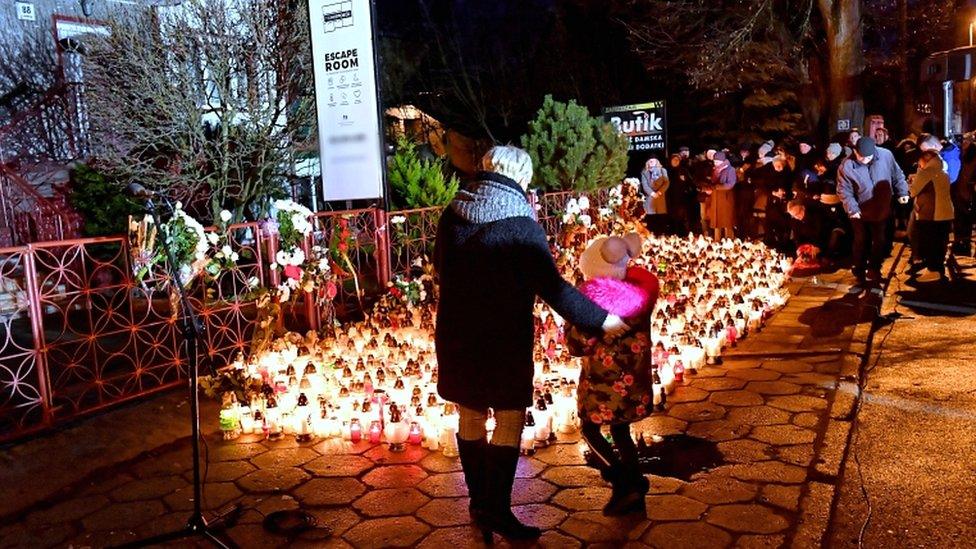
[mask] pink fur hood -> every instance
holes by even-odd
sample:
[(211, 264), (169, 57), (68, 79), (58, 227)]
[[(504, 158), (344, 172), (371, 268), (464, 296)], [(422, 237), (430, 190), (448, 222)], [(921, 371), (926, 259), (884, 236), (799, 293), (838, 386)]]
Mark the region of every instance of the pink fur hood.
[(657, 299), (659, 291), (659, 282), (655, 275), (644, 269), (637, 267), (629, 267), (623, 280), (606, 277), (594, 278), (583, 283), (579, 290), (596, 304), (611, 313), (624, 318), (631, 318), (650, 313)]

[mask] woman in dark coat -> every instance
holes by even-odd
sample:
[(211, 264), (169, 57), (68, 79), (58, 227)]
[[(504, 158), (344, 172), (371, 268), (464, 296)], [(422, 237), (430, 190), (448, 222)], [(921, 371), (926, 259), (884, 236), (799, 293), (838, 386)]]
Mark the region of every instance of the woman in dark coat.
[[(458, 446), (464, 475), (469, 491), (471, 516), (489, 543), (493, 531), (511, 539), (530, 539), (540, 536), (540, 529), (522, 524), (511, 511), (511, 492), (515, 475), (525, 408), (532, 403), (534, 327), (533, 308), (538, 295), (570, 323), (587, 333), (618, 335), (627, 329), (625, 322), (594, 304), (563, 279), (557, 269), (544, 233), (524, 192), (532, 176), (532, 160), (526, 152), (514, 147), (494, 147), (482, 158), (480, 179), (459, 192), (444, 212), (439, 223), (434, 253), (440, 288), (435, 341), (439, 369), (438, 390), (443, 398), (460, 404)], [(493, 408), (496, 424), (490, 445), (487, 441), (485, 426), (488, 408)]]
[(713, 156), (714, 168), (712, 178), (712, 186), (709, 199), (709, 216), (714, 232), (714, 237), (717, 241), (723, 237), (734, 237), (733, 231), (735, 224), (735, 203), (733, 189), (738, 181), (736, 171), (729, 163), (724, 152), (718, 152)]
[(685, 235), (692, 231), (697, 231), (700, 227), (700, 214), (697, 199), (697, 193), (690, 170), (682, 164), (680, 155), (674, 153), (669, 160), (668, 176), (670, 184), (666, 194), (667, 209), (670, 215), (672, 223), (672, 233), (680, 235)]

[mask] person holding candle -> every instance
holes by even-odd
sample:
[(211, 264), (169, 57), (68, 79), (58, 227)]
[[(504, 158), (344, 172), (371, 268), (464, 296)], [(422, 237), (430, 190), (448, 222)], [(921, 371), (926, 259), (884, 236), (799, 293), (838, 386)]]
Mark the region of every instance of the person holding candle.
[[(630, 433), (630, 424), (650, 415), (653, 409), (652, 393), (653, 389), (652, 362), (654, 350), (649, 337), (651, 316), (659, 291), (659, 281), (655, 275), (640, 267), (627, 267), (630, 260), (640, 256), (642, 244), (639, 236), (633, 233), (623, 237), (615, 236), (596, 238), (580, 257), (580, 267), (586, 280), (580, 288), (581, 292), (612, 313), (627, 319), (632, 328), (620, 338), (610, 341), (591, 337), (574, 328), (568, 341), (571, 354), (584, 357), (577, 395), (577, 403), (582, 424), (582, 434), (600, 464), (603, 477), (611, 482), (613, 489), (610, 500), (602, 510), (605, 516), (618, 516), (644, 510), (644, 497), (650, 485), (640, 471), (636, 447)], [(612, 447), (602, 435), (601, 428), (607, 424), (620, 456), (615, 455)]]
[[(532, 178), (532, 160), (526, 151), (507, 145), (491, 148), (482, 159), (478, 179), (459, 192), (440, 218), (435, 244), (434, 265), (441, 282), (435, 336), (435, 346), (439, 368), (438, 391), (444, 399), (459, 404), (460, 412), (457, 440), (462, 466), (471, 501), (469, 511), (488, 542), (494, 531), (509, 539), (534, 539), (542, 533), (539, 529), (521, 523), (511, 511), (511, 498), (526, 408), (532, 404), (534, 367), (533, 357), (534, 335), (533, 306), (538, 295), (565, 319), (587, 333), (616, 335), (628, 329), (624, 321), (594, 304), (562, 278), (551, 254), (546, 237), (525, 192)], [(487, 441), (485, 426), (488, 408), (493, 409), (496, 425), (490, 445)]]

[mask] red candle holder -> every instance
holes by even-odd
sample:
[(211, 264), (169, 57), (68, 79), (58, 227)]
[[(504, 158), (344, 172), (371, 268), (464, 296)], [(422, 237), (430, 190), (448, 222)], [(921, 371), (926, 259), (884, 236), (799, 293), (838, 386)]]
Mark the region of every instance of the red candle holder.
[(382, 432), (382, 428), (378, 420), (374, 420), (371, 424), (369, 430), (369, 442), (375, 444), (380, 442)]

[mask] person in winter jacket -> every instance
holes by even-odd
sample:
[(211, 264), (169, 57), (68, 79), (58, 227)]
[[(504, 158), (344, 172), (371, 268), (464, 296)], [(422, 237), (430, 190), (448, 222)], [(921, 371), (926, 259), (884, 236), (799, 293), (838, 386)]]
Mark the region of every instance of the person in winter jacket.
[(682, 164), (680, 155), (674, 154), (669, 158), (668, 178), (670, 183), (666, 194), (668, 211), (671, 218), (673, 233), (680, 235), (685, 235), (692, 231), (700, 231), (700, 214), (697, 199), (697, 192), (691, 172)]
[[(644, 510), (644, 499), (650, 484), (640, 471), (636, 447), (630, 433), (630, 424), (650, 415), (653, 409), (652, 392), (652, 345), (650, 339), (650, 320), (659, 290), (659, 282), (655, 275), (639, 267), (628, 267), (629, 261), (641, 254), (641, 239), (636, 233), (624, 237), (614, 236), (596, 238), (580, 256), (580, 267), (586, 281), (579, 287), (582, 293), (607, 310), (627, 319), (633, 329), (611, 343), (588, 335), (575, 328), (570, 331), (568, 342), (571, 354), (583, 357), (577, 396), (578, 409), (582, 424), (582, 434), (601, 468), (602, 476), (612, 483), (612, 496), (602, 511), (605, 516), (617, 516)], [(615, 455), (612, 446), (601, 434), (601, 426), (608, 426), (619, 455)]]
[(909, 193), (915, 198), (914, 212), (916, 221), (917, 241), (920, 248), (918, 255), (929, 272), (928, 276), (937, 280), (945, 278), (945, 258), (948, 250), (950, 229), (954, 216), (949, 177), (943, 170), (942, 159), (935, 151), (929, 150), (921, 153), (919, 160), (919, 171), (913, 178)]
[(714, 237), (717, 241), (723, 237), (734, 237), (733, 231), (735, 223), (735, 204), (733, 190), (737, 182), (736, 170), (729, 163), (724, 152), (716, 152), (713, 157), (714, 168), (712, 172), (711, 187), (705, 192), (709, 195), (708, 206), (709, 218), (714, 231)]
[(656, 157), (651, 157), (647, 161), (640, 177), (642, 190), (644, 195), (645, 224), (650, 232), (661, 235), (667, 232), (668, 222), (667, 200), (666, 193), (670, 184), (667, 172)]
[(892, 216), (891, 200), (894, 195), (902, 205), (908, 203), (908, 188), (905, 176), (896, 163), (890, 151), (877, 147), (873, 139), (861, 137), (852, 155), (841, 164), (838, 175), (837, 192), (850, 219), (853, 231), (852, 271), (861, 287), (869, 279), (876, 283), (880, 283), (880, 269), (886, 250), (886, 228)]
[[(509, 146), (492, 148), (481, 161), (482, 171), (477, 180), (459, 192), (441, 216), (435, 241), (434, 263), (441, 287), (434, 343), (439, 367), (438, 391), (444, 399), (458, 403), (460, 410), (458, 444), (462, 468), (471, 499), (469, 511), (488, 543), (494, 531), (509, 539), (531, 539), (540, 536), (540, 529), (522, 524), (511, 511), (511, 498), (525, 409), (532, 403), (534, 367), (534, 305), (537, 295), (554, 308), (558, 314), (585, 333), (618, 335), (628, 329), (624, 321), (593, 303), (563, 279), (556, 268), (545, 234), (525, 193), (532, 176), (531, 157), (521, 149)], [(485, 424), (488, 408), (494, 409), (496, 426), (490, 445), (486, 440)]]

